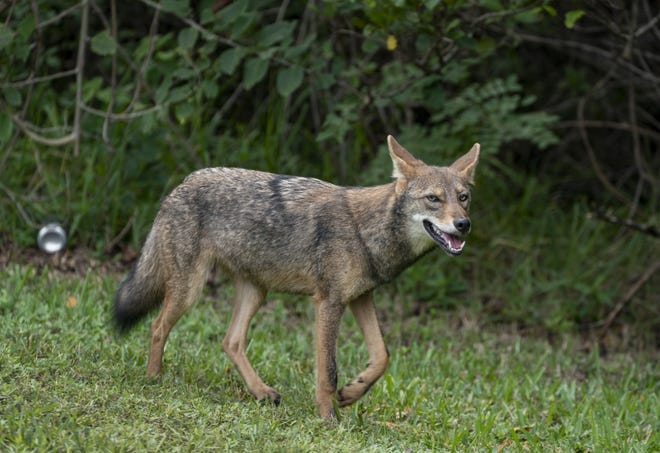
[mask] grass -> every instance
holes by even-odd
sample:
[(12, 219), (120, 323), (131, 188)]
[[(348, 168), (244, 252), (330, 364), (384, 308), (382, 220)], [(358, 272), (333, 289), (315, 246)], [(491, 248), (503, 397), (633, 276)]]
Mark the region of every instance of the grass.
[[(228, 290), (221, 286), (218, 295), (206, 296), (174, 329), (166, 349), (164, 375), (155, 381), (144, 378), (149, 324), (145, 322), (124, 338), (116, 336), (109, 327), (109, 308), (118, 277), (89, 273), (82, 278), (12, 264), (0, 271), (0, 448), (4, 451), (136, 451), (177, 450), (264, 451), (564, 451), (659, 451), (659, 370), (650, 353), (610, 354), (602, 358), (597, 349), (581, 353), (580, 340), (567, 336), (557, 344), (508, 332), (455, 327), (448, 314), (440, 312), (420, 316), (400, 316), (402, 302), (381, 294), (378, 304), (392, 360), (387, 373), (358, 404), (340, 411), (341, 420), (331, 426), (318, 419), (314, 405), (313, 308), (306, 299), (275, 295), (257, 316), (250, 334), (249, 357), (263, 378), (283, 394), (279, 408), (253, 401), (219, 345), (229, 318)], [(343, 319), (338, 356), (341, 383), (352, 377), (366, 361), (365, 345), (349, 314)]]

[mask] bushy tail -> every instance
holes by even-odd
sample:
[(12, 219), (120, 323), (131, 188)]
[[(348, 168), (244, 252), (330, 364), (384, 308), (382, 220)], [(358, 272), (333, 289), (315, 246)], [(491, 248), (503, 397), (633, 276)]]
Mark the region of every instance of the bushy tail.
[(161, 304), (164, 294), (164, 281), (158, 265), (152, 252), (148, 238), (139, 261), (134, 266), (126, 278), (121, 284), (115, 296), (113, 310), (113, 318), (116, 328), (121, 331), (127, 331), (150, 312)]

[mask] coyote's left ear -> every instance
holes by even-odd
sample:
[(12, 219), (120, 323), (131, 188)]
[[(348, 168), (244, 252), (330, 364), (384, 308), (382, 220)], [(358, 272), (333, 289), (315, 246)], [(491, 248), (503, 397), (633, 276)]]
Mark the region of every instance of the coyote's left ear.
[(474, 182), (474, 172), (479, 158), (480, 148), (480, 144), (475, 143), (471, 149), (464, 155), (455, 161), (451, 166), (451, 168), (457, 171), (468, 183), (473, 184)]
[(393, 136), (388, 135), (387, 139), (389, 151), (393, 164), (393, 177), (397, 179), (404, 179), (413, 177), (416, 173), (415, 168), (426, 164), (416, 158), (396, 141)]

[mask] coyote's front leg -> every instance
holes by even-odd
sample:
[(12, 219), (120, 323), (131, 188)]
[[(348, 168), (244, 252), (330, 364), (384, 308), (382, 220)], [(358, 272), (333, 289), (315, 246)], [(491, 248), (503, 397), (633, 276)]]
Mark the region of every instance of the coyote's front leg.
[(316, 369), (317, 373), (316, 382), (316, 399), (321, 417), (333, 420), (336, 416), (333, 405), (333, 400), (337, 387), (337, 369), (336, 360), (337, 338), (340, 320), (344, 309), (343, 303), (338, 299), (333, 299), (322, 297), (317, 294), (314, 298), (316, 303)]
[(350, 303), (351, 310), (358, 324), (364, 335), (369, 356), (369, 360), (366, 368), (356, 377), (339, 390), (337, 394), (338, 405), (342, 407), (352, 404), (365, 394), (374, 382), (380, 378), (385, 372), (388, 362), (388, 352), (384, 343), (373, 302), (373, 292), (368, 292)]

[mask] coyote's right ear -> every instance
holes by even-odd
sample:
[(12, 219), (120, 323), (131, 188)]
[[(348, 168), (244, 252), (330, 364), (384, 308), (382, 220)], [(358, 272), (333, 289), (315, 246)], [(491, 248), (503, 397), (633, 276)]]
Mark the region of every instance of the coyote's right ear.
[(480, 147), (480, 143), (475, 143), (468, 153), (467, 153), (456, 160), (451, 166), (454, 170), (458, 171), (461, 176), (471, 184), (474, 184), (474, 172), (479, 159)]
[(416, 172), (415, 167), (423, 166), (425, 164), (416, 158), (396, 141), (393, 136), (388, 135), (387, 139), (389, 151), (393, 164), (393, 177), (397, 179), (406, 179), (414, 176)]

